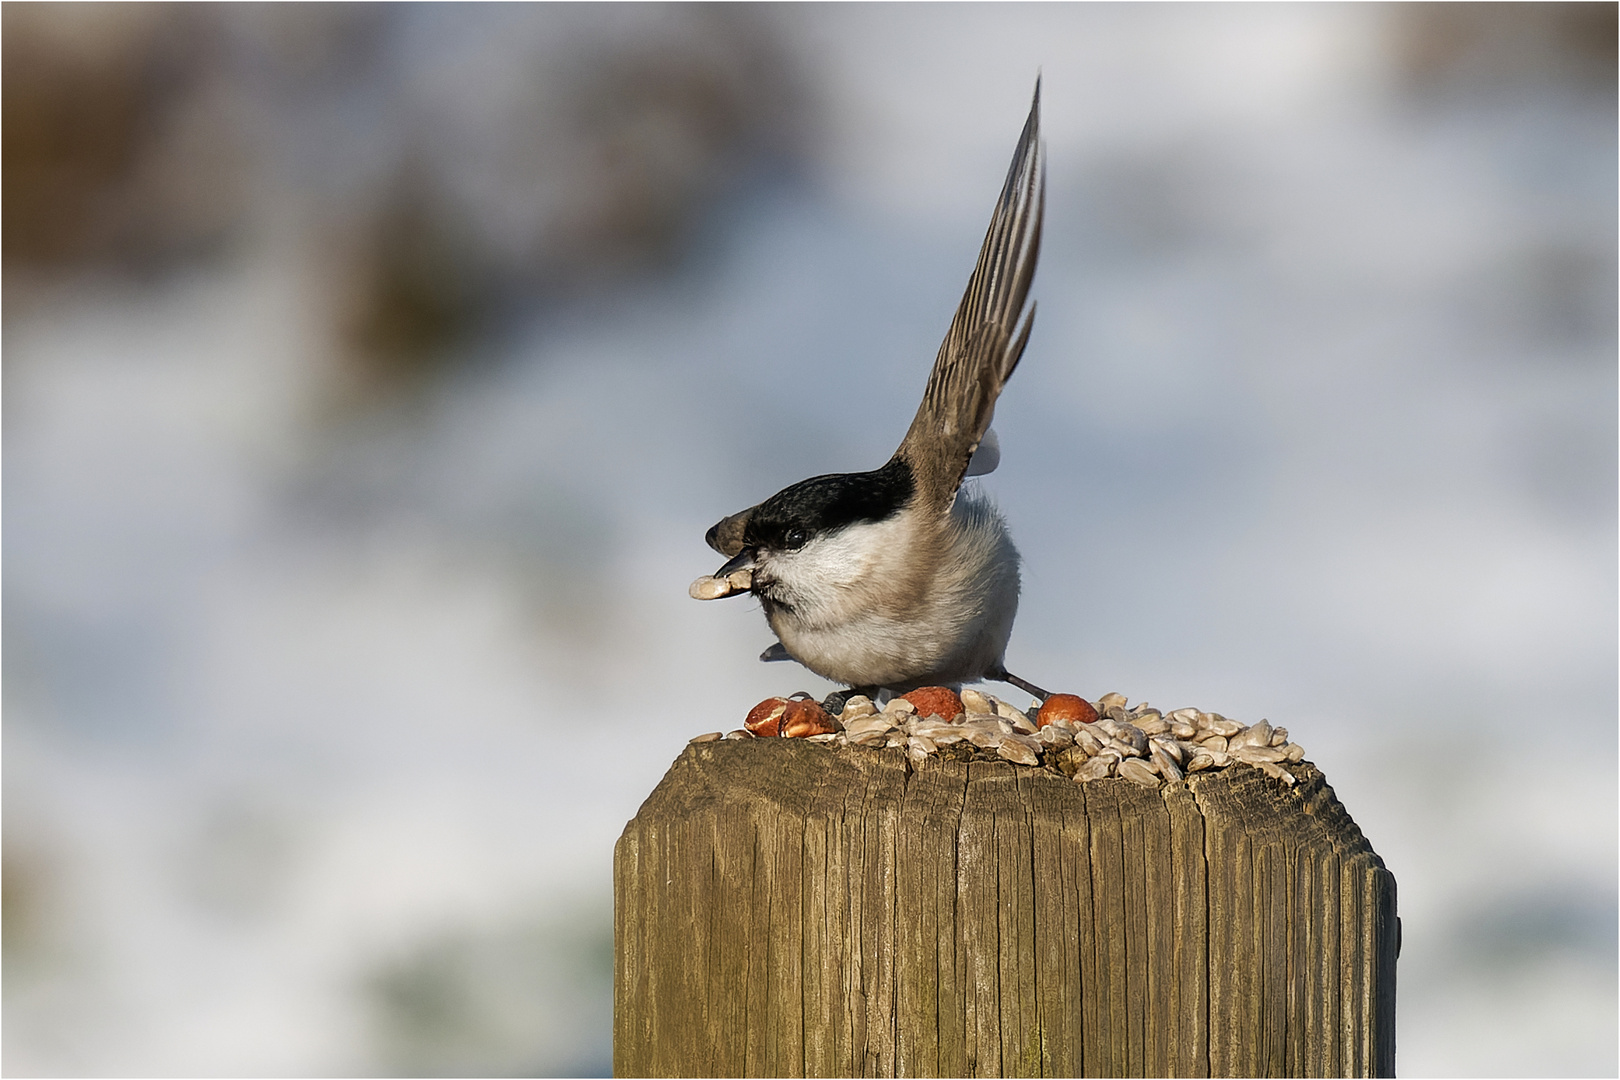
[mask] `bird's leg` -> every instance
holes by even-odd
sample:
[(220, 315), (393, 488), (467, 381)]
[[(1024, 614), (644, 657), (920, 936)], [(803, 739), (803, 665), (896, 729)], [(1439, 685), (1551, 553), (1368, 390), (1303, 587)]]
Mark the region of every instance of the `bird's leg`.
[(1042, 701), (1050, 696), (1048, 692), (1010, 673), (1003, 668), (988, 675), (992, 680), (1007, 682), (1030, 694), (1034, 697)]
[(875, 686), (869, 687), (854, 687), (841, 691), (836, 691), (828, 695), (822, 703), (823, 709), (831, 716), (837, 716), (842, 712), (845, 704), (849, 698), (859, 695), (867, 696), (875, 701), (880, 688)]

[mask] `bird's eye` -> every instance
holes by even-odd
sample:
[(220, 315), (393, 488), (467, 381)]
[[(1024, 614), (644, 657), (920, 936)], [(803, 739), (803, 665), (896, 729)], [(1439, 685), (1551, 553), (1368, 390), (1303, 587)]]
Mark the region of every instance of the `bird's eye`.
[(797, 550), (803, 547), (808, 540), (808, 536), (805, 530), (800, 528), (792, 528), (787, 531), (784, 537), (784, 543), (787, 550)]

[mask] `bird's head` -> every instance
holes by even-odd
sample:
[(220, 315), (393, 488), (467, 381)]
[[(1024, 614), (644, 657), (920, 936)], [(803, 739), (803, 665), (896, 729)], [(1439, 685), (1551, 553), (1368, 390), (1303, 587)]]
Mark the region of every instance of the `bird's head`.
[(796, 597), (836, 586), (858, 568), (862, 546), (870, 542), (862, 525), (878, 525), (895, 519), (911, 501), (915, 490), (911, 468), (902, 460), (894, 457), (886, 466), (870, 472), (822, 475), (791, 485), (754, 507), (723, 519), (707, 532), (706, 541), (730, 560), (714, 574), (720, 578), (743, 569), (753, 574), (753, 592), (769, 601), (792, 606)]

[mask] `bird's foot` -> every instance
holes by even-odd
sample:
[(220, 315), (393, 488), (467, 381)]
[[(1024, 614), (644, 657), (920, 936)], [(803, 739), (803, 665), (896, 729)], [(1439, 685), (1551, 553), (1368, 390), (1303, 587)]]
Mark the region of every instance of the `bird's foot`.
[(853, 687), (845, 690), (832, 692), (822, 701), (822, 708), (831, 716), (837, 716), (842, 712), (847, 701), (854, 696), (863, 695), (876, 701), (880, 691), (880, 687)]

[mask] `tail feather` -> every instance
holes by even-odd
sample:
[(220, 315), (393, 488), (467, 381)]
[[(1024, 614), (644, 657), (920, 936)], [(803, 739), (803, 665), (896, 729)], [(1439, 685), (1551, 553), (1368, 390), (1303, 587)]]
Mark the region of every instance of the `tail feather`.
[(950, 503), (991, 420), (998, 395), (1021, 359), (1033, 323), (1034, 305), (1023, 311), (1038, 259), (1044, 215), (1045, 182), (1044, 151), (1039, 135), (1040, 84), (1038, 79), (1032, 105), (973, 272), (934, 365), (919, 409), (897, 453), (911, 466), (922, 493), (941, 506)]

